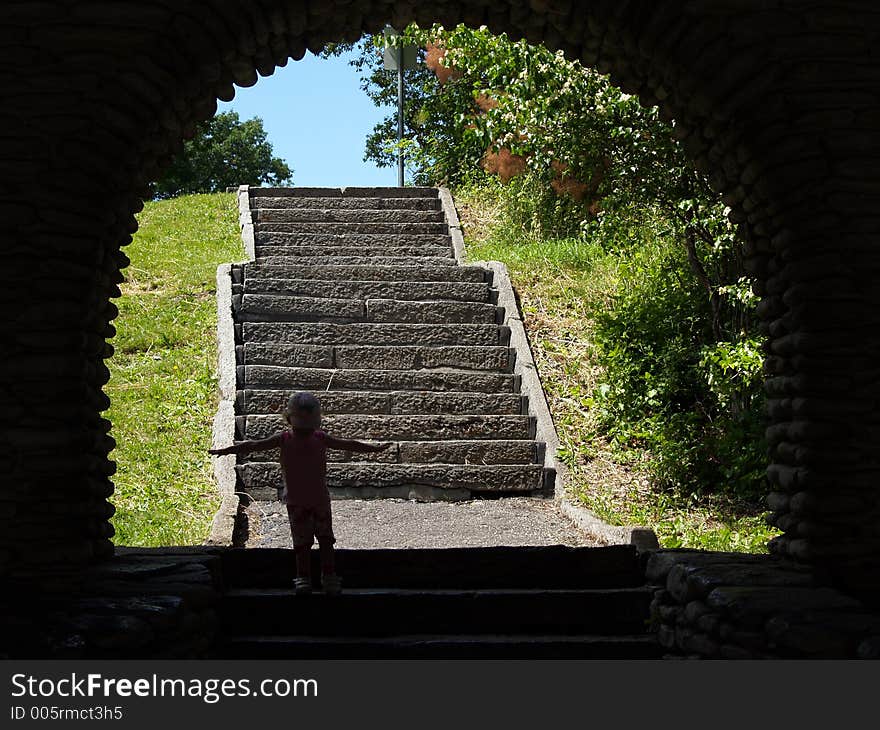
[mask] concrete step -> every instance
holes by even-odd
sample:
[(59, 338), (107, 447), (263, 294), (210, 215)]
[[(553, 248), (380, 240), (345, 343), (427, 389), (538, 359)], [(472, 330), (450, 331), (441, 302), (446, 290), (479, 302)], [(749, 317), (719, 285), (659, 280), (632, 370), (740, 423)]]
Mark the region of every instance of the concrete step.
[(329, 256), (360, 257), (367, 255), (371, 257), (396, 258), (429, 257), (434, 258), (454, 258), (451, 246), (397, 246), (377, 247), (371, 250), (366, 250), (362, 247), (327, 245), (296, 245), (286, 246), (259, 244), (256, 248), (256, 258), (279, 257), (288, 257), (292, 259), (301, 260), (307, 257), (325, 257)]
[(236, 347), (237, 365), (264, 365), (290, 367), (396, 370), (418, 370), (440, 368), (451, 368), (484, 371), (511, 372), (515, 361), (515, 350), (503, 347), (453, 346), (430, 347), (418, 346), (338, 346), (304, 345), (273, 343), (250, 343)]
[[(390, 391), (384, 392), (331, 390), (319, 392), (323, 411), (328, 414), (342, 413), (377, 414), (443, 414), (458, 415), (479, 413), (489, 415), (511, 415), (527, 413), (528, 402), (526, 397), (514, 392), (502, 393), (458, 392)], [(288, 389), (240, 389), (237, 394), (236, 408), (239, 413), (273, 415), (280, 414), (292, 392)]]
[(478, 324), (503, 323), (505, 316), (504, 308), (492, 304), (452, 301), (414, 301), (382, 299), (373, 299), (366, 302), (367, 321), (394, 323), (402, 322), (447, 324), (464, 323)]
[[(501, 588), (594, 588), (633, 587), (645, 584), (642, 558), (633, 545), (617, 545), (602, 547), (552, 546), (504, 546), (469, 548), (433, 548), (356, 550), (341, 548), (336, 551), (337, 566), (347, 588), (381, 587), (414, 588), (471, 588), (478, 589)], [(255, 550), (244, 549), (228, 550), (221, 552), (224, 580), (228, 587), (289, 587), (294, 577), (294, 557), (292, 549), (271, 548)], [(313, 575), (320, 575), (317, 551), (313, 551)]]
[(252, 201), (251, 208), (260, 210), (265, 209), (325, 209), (332, 208), (336, 210), (414, 210), (437, 211), (441, 210), (441, 202), (438, 197), (412, 198), (349, 197), (275, 197), (259, 196)]
[[(502, 440), (525, 440), (535, 438), (535, 419), (527, 415), (390, 415), (338, 414), (324, 416), (322, 429), (340, 438), (385, 441), (449, 441), (469, 439)], [(247, 415), (236, 417), (236, 438), (241, 440), (268, 438), (282, 429), (279, 416)]]
[(331, 298), (336, 299), (390, 299), (415, 301), (440, 299), (492, 303), (493, 291), (487, 283), (469, 282), (407, 282), (357, 281), (331, 281), (300, 279), (281, 279), (252, 276), (246, 279), (242, 288), (243, 293)]
[(286, 188), (264, 187), (249, 187), (249, 194), (252, 199), (261, 198), (283, 197), (306, 198), (377, 198), (394, 199), (427, 198), (437, 199), (439, 195), (438, 189), (431, 187), (344, 187), (340, 188), (322, 187), (292, 187)]
[(491, 393), (510, 393), (518, 391), (520, 382), (517, 375), (506, 373), (493, 373), (470, 371), (418, 371), (351, 369), (305, 368), (254, 365), (237, 367), (237, 388), (242, 389), (270, 388), (276, 389), (326, 391), (332, 386), (338, 390), (381, 391), (461, 391)]
[(421, 301), (380, 299), (354, 300), (296, 297), (262, 294), (245, 294), (234, 299), (235, 312), (240, 321), (255, 321), (250, 315), (258, 315), (261, 321), (277, 320), (286, 321), (306, 321), (322, 319), (384, 323), (499, 324), (504, 320), (504, 309), (492, 304), (474, 302), (450, 301)]
[(421, 344), (427, 346), (459, 345), (508, 346), (510, 342), (510, 331), (508, 327), (491, 324), (464, 324), (358, 323), (293, 322), (278, 323), (256, 322), (245, 322), (235, 326), (240, 335), (237, 341), (244, 344), (252, 342), (275, 342), (330, 345), (376, 345), (380, 346)]
[(347, 322), (366, 321), (365, 301), (357, 300), (301, 297), (291, 297), (261, 294), (245, 294), (233, 296), (233, 314), (237, 322), (302, 321), (332, 320)]
[[(451, 499), (467, 499), (479, 494), (490, 493), (540, 493), (545, 487), (545, 468), (539, 464), (497, 465), (359, 463), (328, 464), (327, 480), (331, 495), (337, 498), (360, 498), (443, 499), (445, 494)], [(284, 483), (280, 468), (276, 463), (241, 463), (236, 469), (244, 489), (253, 499), (270, 501), (276, 499), (277, 489)]]
[[(456, 266), (455, 258), (419, 256), (398, 257), (374, 256), (365, 255), (361, 256), (313, 256), (306, 259), (309, 266), (327, 266), (334, 265), (359, 266)], [(296, 261), (287, 255), (277, 256), (265, 256), (257, 255), (257, 262), (267, 266), (296, 266)]]
[(409, 230), (396, 233), (347, 233), (343, 231), (336, 231), (321, 233), (303, 231), (270, 231), (261, 227), (255, 230), (254, 237), (255, 245), (277, 245), (281, 246), (304, 245), (328, 245), (358, 247), (371, 250), (386, 246), (409, 246), (418, 245), (451, 246), (451, 236), (444, 233), (421, 233)]
[(302, 208), (274, 208), (261, 204), (259, 208), (252, 209), (252, 219), (255, 224), (272, 223), (318, 223), (322, 222), (357, 223), (389, 223), (402, 224), (445, 223), (445, 216), (442, 210), (362, 209), (346, 209), (333, 206)]
[(652, 635), (614, 635), (610, 636), (568, 635), (539, 636), (526, 634), (508, 635), (399, 635), (388, 637), (365, 637), (353, 635), (330, 637), (317, 637), (309, 635), (273, 636), (244, 634), (232, 638), (217, 651), (217, 657), (238, 659), (497, 659), (660, 659), (664, 651)]
[(448, 235), (448, 227), (446, 223), (394, 223), (372, 222), (343, 223), (339, 222), (297, 222), (293, 223), (277, 222), (262, 222), (255, 225), (255, 233), (286, 233), (346, 235), (357, 234), (366, 234), (370, 235), (387, 234), (408, 236), (415, 235)]
[(258, 616), (260, 631), (272, 635), (298, 635), (306, 626), (311, 636), (339, 636), (342, 627), (352, 626), (352, 617), (370, 617), (357, 622), (357, 631), (360, 636), (386, 637), (410, 634), (473, 635), (477, 634), (604, 635), (644, 633), (653, 591), (646, 587), (591, 589), (440, 589), (352, 588), (335, 597), (315, 593), (310, 597), (296, 596), (291, 586), (284, 588), (244, 588), (227, 591), (220, 604), (221, 622), (225, 632), (232, 635), (252, 631), (253, 617)]
[(263, 195), (254, 198), (251, 202), (251, 210), (274, 209), (285, 208), (294, 210), (304, 208), (332, 208), (336, 210), (442, 210), (442, 205), (439, 197), (423, 198), (377, 198), (363, 197), (359, 198), (295, 197), (290, 196), (282, 197), (271, 197)]
[(374, 262), (367, 265), (354, 266), (335, 264), (318, 266), (311, 262), (298, 267), (286, 261), (280, 264), (268, 265), (264, 263), (250, 262), (243, 265), (244, 279), (245, 283), (260, 278), (272, 279), (313, 280), (349, 282), (377, 281), (384, 282), (404, 282), (410, 284), (421, 282), (491, 283), (491, 272), (479, 266), (460, 266), (456, 265), (430, 266), (421, 262), (407, 265), (379, 265)]
[[(531, 440), (462, 440), (458, 441), (396, 441), (391, 449), (371, 454), (331, 450), (327, 452), (328, 462), (337, 463), (363, 462), (380, 463), (508, 464), (539, 463), (543, 461), (544, 444)], [(239, 463), (266, 462), (279, 462), (279, 450), (257, 452), (239, 458)], [(282, 428), (281, 420), (275, 416), (278, 431)]]

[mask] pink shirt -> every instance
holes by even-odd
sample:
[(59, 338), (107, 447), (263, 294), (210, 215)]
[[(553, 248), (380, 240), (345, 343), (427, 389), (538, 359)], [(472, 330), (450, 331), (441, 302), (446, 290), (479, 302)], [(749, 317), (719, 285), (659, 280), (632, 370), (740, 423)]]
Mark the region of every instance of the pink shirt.
[(326, 482), (326, 464), (327, 434), (321, 430), (304, 433), (288, 430), (281, 433), (281, 465), (286, 487), (282, 496), (287, 505), (330, 510), (330, 498)]

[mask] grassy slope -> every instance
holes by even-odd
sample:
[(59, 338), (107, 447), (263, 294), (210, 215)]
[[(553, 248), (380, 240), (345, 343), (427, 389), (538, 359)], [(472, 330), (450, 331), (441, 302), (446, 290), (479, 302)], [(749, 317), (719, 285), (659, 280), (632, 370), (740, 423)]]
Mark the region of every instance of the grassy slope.
[(572, 471), (572, 487), (587, 507), (612, 524), (640, 524), (655, 528), (662, 546), (764, 552), (766, 541), (776, 533), (765, 525), (762, 509), (717, 498), (698, 498), (685, 494), (654, 490), (640, 465), (649, 455), (634, 449), (624, 452), (610, 448), (591, 417), (588, 399), (602, 372), (590, 359), (591, 321), (588, 313), (591, 304), (604, 302), (615, 291), (617, 258), (581, 240), (526, 240), (507, 234), (496, 206), (477, 194), (462, 191), (456, 198), (465, 229), (468, 256), (472, 260), (499, 260), (505, 262), (520, 296), (532, 346), (562, 443), (562, 456)]
[[(218, 263), (243, 259), (234, 195), (190, 196), (148, 205), (140, 217), (141, 229), (127, 252), (132, 260), (119, 304), (115, 357), (109, 362), (113, 377), (106, 390), (114, 403), (108, 413), (118, 445), (113, 455), (118, 464), (115, 493), (117, 542), (124, 545), (193, 544), (203, 540), (217, 504), (207, 451), (216, 403), (215, 270)], [(654, 491), (638, 465), (645, 454), (612, 452), (594, 427), (587, 400), (600, 371), (590, 360), (589, 302), (601, 301), (614, 291), (616, 260), (594, 247), (575, 241), (524, 241), (498, 236), (499, 222), (484, 201), (465, 197), (457, 199), (465, 221), (470, 258), (505, 260), (521, 297), (532, 342), (563, 445), (563, 456), (573, 469), (574, 487), (586, 504), (609, 522), (647, 524), (656, 529), (663, 545), (759, 551), (771, 534), (758, 512), (743, 510), (743, 505), (694, 501), (687, 496)]]
[(106, 389), (113, 403), (106, 416), (112, 421), (117, 447), (113, 455), (118, 465), (115, 494), (117, 543), (124, 545), (162, 545), (199, 543), (205, 539), (212, 515), (218, 506), (207, 449), (210, 444), (211, 422), (217, 406), (215, 277), (217, 264), (245, 258), (237, 228), (237, 212), (234, 194), (188, 196), (147, 205), (139, 218), (140, 230), (126, 252), (132, 261), (125, 274), (117, 322), (116, 353), (109, 364), (113, 376)]

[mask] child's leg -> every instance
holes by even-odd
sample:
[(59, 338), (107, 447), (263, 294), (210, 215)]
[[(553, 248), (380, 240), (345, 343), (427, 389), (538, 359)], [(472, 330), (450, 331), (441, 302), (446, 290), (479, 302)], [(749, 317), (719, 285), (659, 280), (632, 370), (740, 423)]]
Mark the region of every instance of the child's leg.
[(307, 513), (292, 506), (287, 507), (295, 556), (297, 578), (311, 578), (311, 549), (313, 542), (313, 528)]
[(329, 509), (316, 511), (315, 526), (315, 530), (319, 545), (321, 561), (322, 574), (325, 576), (334, 576), (336, 572), (334, 545), (336, 541), (332, 527), (332, 516)]
[(299, 578), (311, 578), (311, 545), (302, 545), (295, 547), (296, 569), (296, 576)]
[(335, 561), (335, 554), (333, 542), (329, 540), (321, 538), (319, 541), (322, 575), (326, 576), (335, 575), (336, 570)]

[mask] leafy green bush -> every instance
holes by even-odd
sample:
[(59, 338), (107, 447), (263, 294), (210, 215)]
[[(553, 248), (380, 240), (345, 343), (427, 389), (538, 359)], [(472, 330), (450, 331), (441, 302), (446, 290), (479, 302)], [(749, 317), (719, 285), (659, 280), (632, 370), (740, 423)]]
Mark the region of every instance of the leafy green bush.
[[(593, 313), (595, 324), (595, 355), (606, 373), (590, 401), (604, 429), (619, 447), (644, 447), (651, 455), (650, 470), (658, 487), (737, 493), (738, 497), (753, 498), (762, 492), (765, 451), (762, 438), (761, 350), (759, 341), (745, 331), (729, 333), (731, 323), (739, 322), (742, 307), (751, 307), (753, 302), (723, 295), (742, 292), (741, 282), (725, 289), (715, 310), (704, 288), (693, 274), (687, 250), (673, 230), (621, 255), (618, 289), (609, 302), (597, 303)], [(701, 250), (703, 260), (723, 259), (720, 253)], [(719, 329), (729, 340), (717, 340)], [(720, 326), (714, 320), (720, 316), (723, 321)]]
[[(674, 226), (660, 212), (635, 206), (599, 216), (577, 237), (556, 238), (542, 235), (532, 216), (534, 198), (516, 180), (507, 185), (474, 181), (458, 189), (455, 196), (465, 228), (467, 248), (471, 260), (492, 259), (505, 261), (521, 297), (526, 326), (561, 441), (560, 455), (570, 470), (569, 489), (593, 511), (611, 524), (645, 524), (654, 528), (662, 546), (762, 552), (775, 532), (764, 523), (763, 491), (764, 449), (761, 436), (760, 342), (751, 335), (740, 336), (734, 326), (747, 321), (753, 298), (745, 280), (719, 287), (724, 340), (715, 341), (711, 301), (690, 268), (686, 250)], [(698, 248), (711, 270), (713, 257), (725, 258)], [(609, 355), (596, 343), (604, 337)]]
[[(558, 402), (566, 413), (589, 409), (590, 418), (571, 421), (596, 426), (598, 435), (613, 442), (618, 460), (636, 459), (647, 464), (653, 488), (680, 508), (690, 500), (721, 499), (744, 504), (762, 492), (765, 449), (762, 438), (761, 341), (754, 331), (755, 303), (734, 229), (704, 174), (693, 169), (674, 137), (674, 125), (612, 85), (607, 77), (547, 48), (489, 33), (487, 28), (408, 27), (402, 40), (422, 47), (428, 68), (412, 74), (407, 114), (407, 148), (417, 182), (452, 184), (458, 199), (473, 199), (486, 221), (479, 249), (487, 256), (501, 259), (555, 310), (552, 319), (544, 310), (533, 313), (532, 326), (543, 327), (541, 316), (588, 339), (588, 348), (556, 335), (537, 345), (568, 391)], [(374, 39), (366, 39), (359, 62), (365, 90), (377, 101), (391, 99), (393, 78), (380, 70)], [(368, 139), (367, 156), (390, 165), (393, 129), (389, 120)], [(569, 439), (564, 453), (573, 466), (586, 452)], [(590, 321), (580, 329), (565, 320), (563, 305)], [(600, 272), (605, 288), (585, 284), (592, 272)], [(669, 528), (669, 544), (674, 545), (681, 529)], [(590, 370), (590, 379), (578, 376), (577, 369)], [(536, 281), (539, 270), (551, 283)]]

